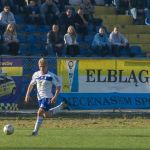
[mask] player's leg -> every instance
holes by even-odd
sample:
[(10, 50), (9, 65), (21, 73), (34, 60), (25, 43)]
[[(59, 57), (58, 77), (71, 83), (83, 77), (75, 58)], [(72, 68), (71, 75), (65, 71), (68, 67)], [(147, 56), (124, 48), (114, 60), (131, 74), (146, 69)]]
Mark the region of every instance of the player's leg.
[(38, 131), (43, 121), (43, 115), (45, 114), (45, 110), (44, 109), (40, 107), (38, 110), (37, 114), (37, 118), (34, 128), (32, 135), (38, 135)]
[(67, 102), (66, 101), (62, 101), (58, 106), (51, 108), (48, 110), (49, 114), (52, 115), (59, 113), (64, 109), (66, 109), (64, 108), (68, 109)]

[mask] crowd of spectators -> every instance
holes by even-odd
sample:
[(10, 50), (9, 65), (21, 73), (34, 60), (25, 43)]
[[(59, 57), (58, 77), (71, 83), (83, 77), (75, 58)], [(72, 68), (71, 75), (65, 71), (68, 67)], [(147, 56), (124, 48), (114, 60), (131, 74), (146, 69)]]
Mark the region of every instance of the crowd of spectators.
[[(93, 15), (95, 10), (94, 11), (95, 0), (83, 0), (76, 11), (74, 7), (69, 5), (69, 0), (6, 0), (1, 0), (0, 5), (0, 47), (1, 51), (0, 54), (3, 54), (2, 50), (7, 51), (11, 55), (19, 55), (19, 41), (17, 37), (16, 29), (16, 24), (15, 15), (22, 14), (24, 20), (26, 24), (39, 25), (47, 25), (50, 27), (47, 36), (47, 41), (45, 44), (45, 52), (43, 52), (44, 55), (57, 56), (63, 56), (63, 51), (65, 48), (65, 54), (72, 57), (80, 55), (80, 43), (77, 41), (79, 36), (83, 42), (88, 34), (90, 24), (94, 29), (95, 23)], [(117, 57), (121, 56), (121, 50), (124, 49), (127, 51), (128, 56), (133, 56), (131, 53), (129, 43), (127, 38), (119, 31), (119, 27), (115, 26), (112, 32), (108, 34), (102, 25), (99, 29), (98, 33), (96, 33), (91, 44), (88, 48), (90, 49), (91, 53), (101, 57), (108, 56), (113, 56)], [(150, 0), (105, 0), (106, 7), (111, 5), (115, 7), (118, 14), (124, 14), (131, 15), (133, 19), (133, 24), (141, 24), (140, 18), (141, 14), (144, 19), (143, 24), (150, 25)]]

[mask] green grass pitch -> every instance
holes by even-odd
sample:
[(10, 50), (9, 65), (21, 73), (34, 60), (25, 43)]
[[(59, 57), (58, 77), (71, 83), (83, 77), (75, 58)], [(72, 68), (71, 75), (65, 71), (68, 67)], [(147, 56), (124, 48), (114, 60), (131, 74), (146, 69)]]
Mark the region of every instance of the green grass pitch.
[[(31, 136), (32, 131), (36, 117), (30, 118), (0, 118), (0, 150), (150, 150), (150, 120), (147, 118), (99, 118), (101, 117), (95, 118), (61, 118), (63, 117), (45, 119), (41, 128), (40, 127), (39, 135), (35, 137)], [(5, 135), (3, 132), (3, 126), (9, 123), (13, 124), (15, 130), (14, 134), (10, 135)]]

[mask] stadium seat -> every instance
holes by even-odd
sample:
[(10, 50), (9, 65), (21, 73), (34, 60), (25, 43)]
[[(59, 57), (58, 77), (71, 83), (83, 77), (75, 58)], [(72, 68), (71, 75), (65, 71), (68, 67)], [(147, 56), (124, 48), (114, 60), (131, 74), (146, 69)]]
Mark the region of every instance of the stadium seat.
[(29, 25), (29, 23), (26, 27), (25, 32), (30, 32), (28, 33), (32, 32), (36, 32), (37, 31), (35, 25)]
[(15, 15), (15, 19), (17, 24), (24, 24), (25, 23), (24, 16), (22, 15)]
[[(116, 25), (119, 26), (122, 33), (127, 34), (131, 33), (134, 34), (150, 34), (150, 26), (140, 25)], [(110, 31), (112, 31), (114, 26), (110, 25), (111, 24), (106, 24), (107, 29)]]
[(26, 33), (18, 33), (17, 36), (19, 40), (20, 43), (24, 43), (28, 40), (27, 39)]
[(92, 42), (94, 37), (95, 36), (91, 34), (90, 36), (90, 34), (85, 36), (84, 42), (89, 44), (89, 46)]
[(79, 5), (81, 2), (81, 0), (69, 0), (69, 4), (72, 5)]
[(132, 17), (131, 16), (121, 15), (99, 15), (101, 16), (97, 16), (97, 17), (102, 19), (103, 20), (103, 24), (106, 25), (112, 25), (113, 26), (118, 24), (121, 25), (131, 25), (132, 23)]
[(46, 43), (47, 37), (47, 35), (45, 34), (41, 34), (37, 37), (39, 37), (39, 42)]
[(131, 52), (134, 56), (142, 56), (142, 51), (140, 46), (134, 45), (136, 46), (130, 46)]
[(103, 0), (95, 0), (96, 5), (104, 5), (105, 3), (105, 1)]
[(20, 43), (19, 54), (20, 55), (28, 55), (29, 53), (29, 44)]
[(22, 24), (18, 24), (17, 23), (16, 28), (17, 33), (22, 32), (24, 32), (26, 29), (26, 25)]
[(149, 44), (150, 42), (150, 34), (128, 34), (126, 35), (129, 41), (129, 43), (135, 44), (139, 44), (137, 43), (142, 44)]
[[(137, 44), (136, 45), (141, 47), (142, 53), (150, 53), (150, 43), (146, 44), (141, 44), (139, 43)], [(131, 44), (131, 45), (135, 45), (136, 44)]]
[(37, 43), (38, 42), (36, 36), (31, 34), (28, 34), (27, 37), (27, 42), (33, 44), (33, 43)]
[(43, 25), (39, 26), (37, 31), (40, 32), (46, 33), (52, 28), (50, 26), (46, 25)]
[(122, 57), (128, 57), (128, 53), (126, 49), (121, 49), (120, 53)]
[(97, 17), (101, 15), (112, 15), (116, 14), (116, 9), (113, 7), (97, 6), (95, 6), (95, 10), (94, 17)]

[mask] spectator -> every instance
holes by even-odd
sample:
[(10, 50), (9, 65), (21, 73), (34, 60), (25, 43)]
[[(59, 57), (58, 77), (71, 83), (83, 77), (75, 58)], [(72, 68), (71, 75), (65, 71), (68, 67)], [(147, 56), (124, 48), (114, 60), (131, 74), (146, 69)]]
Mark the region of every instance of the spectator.
[(121, 14), (125, 14), (129, 15), (129, 0), (123, 0), (121, 1), (120, 2), (120, 12)]
[(62, 54), (62, 53), (64, 46), (64, 42), (63, 37), (59, 31), (59, 26), (54, 24), (52, 27), (52, 30), (47, 33), (47, 44), (46, 48), (49, 55), (54, 56), (61, 56)]
[(99, 28), (99, 33), (97, 33), (94, 37), (92, 44), (92, 49), (94, 52), (95, 53), (99, 56), (103, 56), (102, 57), (107, 55), (110, 54), (110, 50), (109, 45), (107, 34), (105, 33), (105, 29), (102, 27)]
[(119, 57), (121, 54), (121, 50), (123, 49), (127, 50), (127, 54), (130, 56), (131, 55), (130, 52), (129, 44), (127, 39), (124, 35), (119, 32), (119, 27), (114, 27), (113, 31), (110, 33), (109, 40), (111, 47), (112, 51), (112, 55), (117, 56), (115, 57)]
[(15, 18), (13, 13), (10, 11), (10, 7), (6, 5), (5, 5), (3, 10), (0, 14), (0, 34), (2, 35), (6, 29), (7, 25), (10, 24), (16, 24)]
[(57, 3), (57, 7), (58, 7), (60, 12), (66, 11), (65, 10), (65, 6), (68, 5), (69, 5), (69, 0), (57, 0), (56, 5)]
[(66, 12), (61, 14), (59, 19), (59, 23), (61, 28), (61, 32), (65, 34), (66, 33), (68, 28), (70, 25), (74, 26), (74, 17), (72, 13), (72, 9), (71, 8), (67, 8)]
[(82, 0), (82, 3), (80, 4), (80, 8), (83, 9), (83, 12), (86, 17), (88, 20), (88, 21), (92, 22), (90, 21), (94, 21), (93, 20), (94, 6), (92, 4), (90, 0)]
[(129, 0), (112, 0), (112, 4), (116, 7), (117, 14), (124, 14), (126, 10), (127, 11), (128, 10), (129, 2)]
[(78, 55), (79, 53), (79, 46), (76, 39), (77, 39), (77, 35), (74, 27), (73, 26), (69, 26), (67, 32), (64, 36), (64, 40), (66, 47), (66, 54), (72, 56), (72, 57)]
[(144, 5), (145, 19), (145, 23), (146, 25), (150, 25), (150, 0), (146, 0), (144, 1)]
[(104, 3), (105, 1), (105, 6), (111, 6), (112, 4), (112, 0), (105, 0)]
[(120, 0), (112, 0), (112, 3), (116, 8), (118, 11), (120, 8)]
[(10, 6), (11, 9), (14, 14), (15, 12), (15, 14), (24, 12), (24, 9), (26, 5), (27, 5), (26, 0), (1, 0), (1, 4), (2, 8), (6, 5)]
[(139, 24), (139, 14), (142, 14), (143, 16), (144, 10), (144, 2), (143, 1), (133, 0), (129, 0), (129, 6), (130, 12), (133, 18), (133, 23), (135, 24)]
[(46, 24), (50, 25), (59, 23), (58, 22), (58, 17), (60, 13), (59, 10), (56, 5), (52, 0), (45, 0), (45, 2), (41, 5), (40, 10), (41, 15), (42, 19), (42, 23), (46, 25)]
[(24, 13), (25, 11), (25, 9), (27, 5), (27, 0), (15, 0), (15, 2), (14, 2), (16, 6), (18, 14), (19, 13)]
[(2, 9), (5, 5), (11, 6), (10, 7), (12, 11), (12, 12), (16, 12), (16, 8), (13, 0), (1, 0), (1, 5)]
[(4, 42), (6, 47), (7, 45), (8, 49), (8, 50), (11, 55), (18, 55), (19, 47), (19, 42), (17, 38), (17, 34), (15, 29), (15, 25), (13, 24), (8, 24), (8, 25), (5, 32), (4, 33)]
[(26, 8), (26, 18), (28, 23), (35, 24), (40, 24), (40, 9), (38, 5), (35, 0), (30, 0), (30, 2), (28, 6)]
[(76, 15), (75, 16), (74, 20), (75, 26), (77, 33), (81, 35), (83, 39), (85, 36), (85, 35), (89, 34), (88, 33), (88, 20), (84, 14), (83, 10), (80, 8), (79, 8)]

